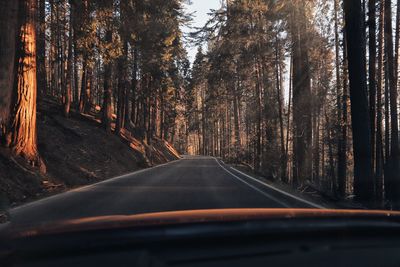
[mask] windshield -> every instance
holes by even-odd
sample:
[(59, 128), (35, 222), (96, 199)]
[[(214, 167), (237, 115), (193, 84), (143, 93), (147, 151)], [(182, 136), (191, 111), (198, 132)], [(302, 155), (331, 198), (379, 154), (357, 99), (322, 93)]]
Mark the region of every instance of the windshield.
[(94, 0), (31, 0), (11, 1), (1, 0), (0, 18), (0, 220), (31, 225), (81, 218), (118, 215), (132, 215), (176, 211), (267, 208), (276, 209), (355, 209), (398, 210), (400, 206), (399, 100), (398, 96), (399, 76), (400, 6), (393, 0), (346, 1), (338, 0)]

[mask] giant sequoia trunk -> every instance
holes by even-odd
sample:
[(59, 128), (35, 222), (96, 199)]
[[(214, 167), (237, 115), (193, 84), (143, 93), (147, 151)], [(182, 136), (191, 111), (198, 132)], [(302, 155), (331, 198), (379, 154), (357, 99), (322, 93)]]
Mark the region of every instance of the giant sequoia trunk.
[(20, 41), (19, 50), (16, 57), (17, 61), (15, 83), (15, 87), (13, 92), (10, 124), (9, 131), (9, 145), (14, 155), (24, 157), (31, 165), (41, 167), (42, 171), (44, 166), (39, 156), (37, 145), (36, 110), (37, 84), (36, 49), (36, 20), (35, 16), (36, 0), (27, 0), (20, 7)]
[(18, 30), (17, 19), (18, 5), (19, 1), (1, 0), (0, 17), (0, 93), (0, 136), (4, 135), (5, 126), (9, 113), (11, 97), (14, 81), (15, 57), (16, 37)]
[(366, 60), (363, 50), (366, 44), (363, 32), (363, 24), (361, 4), (361, 0), (344, 0), (345, 15), (348, 59), (348, 63), (350, 86), (351, 111), (352, 117), (353, 140), (354, 160), (354, 190), (357, 200), (366, 203), (370, 200), (374, 193), (374, 185), (371, 170), (371, 143), (370, 120), (368, 105), (366, 77)]

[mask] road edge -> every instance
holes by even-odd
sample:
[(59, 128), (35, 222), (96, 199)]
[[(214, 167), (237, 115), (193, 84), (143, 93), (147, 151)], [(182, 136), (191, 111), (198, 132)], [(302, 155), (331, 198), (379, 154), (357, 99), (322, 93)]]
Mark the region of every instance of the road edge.
[[(317, 204), (313, 202), (291, 194), (290, 193), (275, 187), (258, 179), (243, 172), (231, 166), (228, 168), (260, 184), (268, 188), (293, 199), (308, 205), (314, 208), (323, 209), (327, 209), (327, 207), (322, 206), (324, 205)], [(235, 175), (223, 166), (222, 165), (217, 158), (214, 158), (219, 165), (226, 171), (232, 175), (236, 176), (235, 177), (251, 187), (255, 189), (256, 187), (252, 186), (236, 175)], [(276, 201), (281, 204), (283, 204), (282, 201)], [(275, 201), (276, 198), (272, 197), (271, 199)], [(222, 160), (221, 161), (222, 163), (226, 165)], [(261, 191), (262, 190), (256, 189), (257, 191)], [(285, 206), (287, 206), (286, 203)]]

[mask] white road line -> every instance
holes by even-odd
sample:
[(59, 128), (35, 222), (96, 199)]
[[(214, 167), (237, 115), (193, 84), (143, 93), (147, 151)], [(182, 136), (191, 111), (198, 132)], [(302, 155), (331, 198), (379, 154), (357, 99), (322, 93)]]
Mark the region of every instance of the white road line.
[[(317, 204), (314, 203), (301, 198), (293, 195), (289, 193), (274, 187), (251, 176), (232, 167), (229, 168), (252, 180), (269, 188), (284, 195), (301, 202), (311, 206), (315, 208), (322, 209), (326, 209), (324, 206)], [(220, 163), (219, 165), (222, 167), (222, 166)], [(219, 164), (218, 160), (217, 161)]]
[(43, 204), (51, 200), (65, 196), (69, 194), (74, 193), (82, 192), (97, 186), (103, 184), (109, 183), (117, 180), (129, 177), (135, 175), (143, 173), (151, 170), (178, 162), (182, 160), (183, 159), (179, 159), (179, 160), (172, 161), (152, 167), (140, 170), (134, 172), (119, 176), (109, 179), (93, 184), (81, 187), (74, 189), (58, 194), (38, 200), (34, 201), (13, 208), (9, 211), (16, 211), (23, 208), (32, 207), (42, 204)]
[(220, 164), (218, 160), (214, 158), (215, 160), (221, 168), (238, 180), (243, 183), (260, 193), (266, 197), (283, 206), (287, 208), (290, 208), (290, 206), (283, 202), (270, 195), (256, 187), (248, 183), (230, 171)]

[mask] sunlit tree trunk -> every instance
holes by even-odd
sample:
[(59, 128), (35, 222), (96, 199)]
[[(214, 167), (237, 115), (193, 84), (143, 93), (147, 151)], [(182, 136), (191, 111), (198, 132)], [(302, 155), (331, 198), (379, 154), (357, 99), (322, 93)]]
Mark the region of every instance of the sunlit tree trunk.
[(9, 133), (9, 145), (14, 155), (23, 157), (33, 166), (40, 167), (42, 171), (45, 171), (45, 167), (39, 155), (37, 147), (36, 105), (37, 91), (36, 38), (36, 0), (26, 0), (20, 7), (20, 37), (17, 55), (17, 69), (15, 87), (13, 92)]
[(72, 90), (73, 82), (72, 84), (73, 68), (73, 35), (76, 33), (73, 33), (73, 27), (72, 27), (74, 19), (75, 12), (74, 7), (72, 0), (69, 0), (71, 8), (70, 13), (69, 31), (68, 50), (67, 68), (66, 83), (64, 95), (65, 99), (64, 100), (64, 109), (63, 109), (65, 117), (69, 117), (70, 113), (72, 98)]

